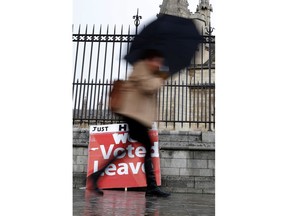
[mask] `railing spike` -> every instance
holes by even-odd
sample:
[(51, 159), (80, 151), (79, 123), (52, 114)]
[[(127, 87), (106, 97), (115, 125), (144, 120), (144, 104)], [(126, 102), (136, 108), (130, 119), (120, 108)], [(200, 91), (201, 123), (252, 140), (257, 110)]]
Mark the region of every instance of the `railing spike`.
[(81, 28), (81, 24), (79, 24), (78, 30), (78, 34), (80, 34)]
[(101, 35), (102, 29), (102, 23), (100, 26), (99, 34)]

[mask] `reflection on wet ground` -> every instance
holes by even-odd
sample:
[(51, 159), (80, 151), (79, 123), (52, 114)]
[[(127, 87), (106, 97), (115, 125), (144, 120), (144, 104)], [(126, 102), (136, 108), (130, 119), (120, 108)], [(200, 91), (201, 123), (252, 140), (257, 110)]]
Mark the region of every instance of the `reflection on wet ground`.
[(73, 216), (121, 216), (139, 216), (143, 215), (156, 216), (170, 216), (174, 215), (181, 216), (215, 216), (215, 196), (206, 194), (192, 194), (172, 193), (170, 197), (166, 198), (149, 197), (145, 197), (145, 192), (133, 191), (104, 190), (104, 196), (101, 196), (92, 191), (79, 189), (73, 189)]

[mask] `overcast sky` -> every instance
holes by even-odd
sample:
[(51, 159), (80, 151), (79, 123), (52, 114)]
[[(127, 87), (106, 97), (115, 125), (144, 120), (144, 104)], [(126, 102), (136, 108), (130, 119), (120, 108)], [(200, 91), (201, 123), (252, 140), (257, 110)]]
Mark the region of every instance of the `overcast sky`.
[[(159, 5), (161, 5), (164, 0), (98, 0), (73, 0), (73, 24), (77, 25), (79, 24), (84, 25), (86, 24), (91, 25), (95, 24), (96, 26), (102, 24), (104, 27), (108, 24), (112, 26), (119, 26), (123, 24), (123, 26), (134, 25), (132, 17), (137, 14), (137, 8), (139, 8), (139, 15), (142, 15), (141, 23), (149, 22), (152, 19), (156, 18), (156, 14), (159, 13), (160, 9)], [(189, 5), (188, 7), (191, 12), (195, 13), (197, 5), (199, 4), (199, 0), (188, 0)], [(212, 27), (215, 27), (215, 9), (214, 0), (210, 0), (210, 4), (212, 4), (213, 10), (211, 14), (211, 23)]]

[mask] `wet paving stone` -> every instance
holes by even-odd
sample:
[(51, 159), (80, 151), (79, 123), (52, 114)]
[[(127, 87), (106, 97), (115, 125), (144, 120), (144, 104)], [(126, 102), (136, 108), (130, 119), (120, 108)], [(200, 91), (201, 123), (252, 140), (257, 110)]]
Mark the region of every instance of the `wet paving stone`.
[(170, 197), (166, 198), (150, 197), (145, 197), (145, 192), (133, 191), (105, 190), (103, 196), (99, 195), (95, 192), (83, 189), (73, 189), (73, 216), (139, 216), (143, 215), (156, 216), (171, 216), (175, 215), (180, 216), (215, 216), (215, 196), (208, 194), (190, 194), (172, 193)]

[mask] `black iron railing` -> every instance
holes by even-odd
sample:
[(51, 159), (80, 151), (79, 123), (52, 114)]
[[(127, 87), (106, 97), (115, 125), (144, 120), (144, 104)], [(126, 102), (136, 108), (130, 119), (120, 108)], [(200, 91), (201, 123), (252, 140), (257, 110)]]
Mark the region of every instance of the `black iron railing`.
[[(108, 107), (108, 95), (115, 79), (126, 79), (131, 70), (131, 66), (127, 62), (123, 60), (123, 56), (127, 53), (129, 45), (134, 38), (136, 32), (132, 34), (129, 26), (125, 35), (123, 25), (118, 33), (115, 25), (111, 35), (109, 26), (104, 34), (101, 25), (97, 34), (94, 25), (92, 29), (87, 26), (83, 30), (80, 25), (76, 33), (73, 32), (73, 59), (74, 63), (73, 86), (73, 124), (107, 124), (121, 122), (121, 119), (111, 113)], [(203, 36), (204, 39), (199, 48), (197, 57), (191, 62), (191, 66), (183, 70), (167, 80), (166, 84), (162, 87), (158, 93), (158, 123), (160, 128), (169, 129), (173, 130), (179, 128), (195, 128), (203, 130), (214, 130), (215, 124), (215, 37), (211, 35), (212, 31), (208, 31), (209, 34)]]

